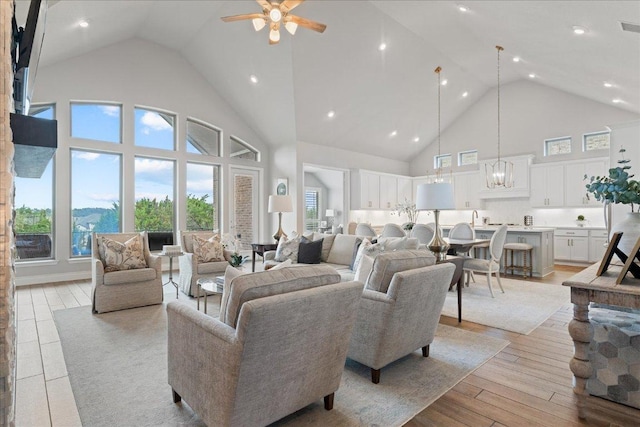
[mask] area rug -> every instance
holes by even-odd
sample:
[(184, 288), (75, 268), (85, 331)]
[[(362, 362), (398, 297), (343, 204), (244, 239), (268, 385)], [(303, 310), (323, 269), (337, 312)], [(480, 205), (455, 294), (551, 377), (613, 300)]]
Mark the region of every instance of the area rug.
[[(565, 286), (520, 280), (501, 278), (505, 293), (501, 292), (496, 280), (492, 279), (495, 298), (491, 298), (485, 275), (476, 274), (476, 283), (471, 282), (469, 287), (464, 287), (462, 293), (462, 319), (468, 321), (524, 334), (528, 334), (541, 324), (560, 308), (564, 304), (570, 301), (570, 289)], [(458, 318), (457, 296), (457, 291), (455, 288), (448, 293), (442, 315)]]
[[(169, 425), (200, 426), (204, 424), (185, 402), (177, 404), (172, 403), (171, 389), (167, 382), (167, 318), (165, 305), (158, 305), (97, 315), (92, 315), (89, 307), (79, 307), (53, 312), (60, 337), (69, 376), (83, 426), (152, 426)], [(423, 358), (418, 351), (382, 369), (380, 385), (371, 384), (369, 368), (348, 360), (336, 397), (333, 411), (325, 411), (321, 400), (277, 422), (280, 426), (401, 426), (506, 346), (507, 341), (470, 332), (440, 324), (428, 358)]]

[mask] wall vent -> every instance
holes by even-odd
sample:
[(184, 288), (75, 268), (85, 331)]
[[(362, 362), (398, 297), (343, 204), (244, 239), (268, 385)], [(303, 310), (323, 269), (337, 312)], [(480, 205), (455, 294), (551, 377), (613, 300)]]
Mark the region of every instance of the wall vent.
[(623, 31), (633, 32), (638, 33), (640, 33), (640, 24), (636, 24), (627, 22), (620, 21), (621, 26)]

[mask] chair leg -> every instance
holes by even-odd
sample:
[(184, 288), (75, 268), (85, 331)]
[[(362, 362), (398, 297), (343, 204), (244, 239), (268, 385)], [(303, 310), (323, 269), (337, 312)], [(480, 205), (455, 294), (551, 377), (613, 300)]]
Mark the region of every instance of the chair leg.
[(175, 403), (179, 403), (181, 401), (181, 397), (172, 387), (173, 402)]
[(380, 369), (375, 369), (371, 368), (371, 375), (372, 381), (374, 384), (378, 384), (380, 380)]
[(490, 270), (489, 272), (486, 273), (487, 277), (487, 281), (491, 296), (493, 297), (491, 298), (495, 298), (492, 288), (491, 277), (492, 274)]
[(501, 284), (499, 268), (496, 272), (496, 277), (500, 288), (502, 292), (503, 294), (504, 292), (504, 290), (502, 284)]
[(332, 393), (324, 397), (324, 407), (326, 411), (331, 410), (333, 409), (334, 397), (334, 393)]
[(423, 357), (429, 357), (429, 349), (430, 349), (429, 345), (422, 347), (422, 353)]
[[(473, 281), (474, 283), (476, 282), (475, 277), (473, 271), (469, 270), (471, 271), (468, 272), (470, 277)], [(469, 277), (467, 280), (467, 287), (469, 284)]]

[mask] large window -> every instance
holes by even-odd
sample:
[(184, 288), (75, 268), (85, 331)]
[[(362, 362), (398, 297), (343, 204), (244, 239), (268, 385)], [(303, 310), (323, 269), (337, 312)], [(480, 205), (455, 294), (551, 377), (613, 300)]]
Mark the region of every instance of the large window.
[[(14, 228), (16, 235), (16, 244), (17, 256), (19, 260), (48, 259), (53, 257), (53, 162), (53, 157), (48, 163), (42, 175), (38, 178), (14, 177), (15, 193), (15, 213)], [(55, 119), (55, 105), (48, 104), (46, 105), (30, 105), (30, 115), (40, 118), (49, 119)]]
[(245, 142), (234, 136), (230, 136), (230, 150), (229, 157), (234, 158), (254, 160), (255, 161), (260, 161), (260, 155), (259, 151), (254, 148), (249, 144)]
[(167, 113), (141, 108), (135, 108), (135, 145), (138, 146), (170, 150), (175, 150), (175, 116)]
[(550, 156), (564, 154), (571, 154), (571, 137), (561, 137), (559, 138), (548, 139), (544, 141), (544, 156)]
[(187, 152), (191, 153), (208, 155), (213, 156), (220, 156), (221, 130), (214, 127), (191, 119), (187, 119), (186, 126)]
[(186, 210), (187, 230), (195, 231), (198, 230), (214, 230), (219, 229), (219, 166), (205, 164), (187, 163), (187, 205)]
[(174, 161), (140, 157), (135, 157), (135, 230), (154, 232), (159, 231), (170, 232), (174, 230), (174, 219), (175, 165)]
[(120, 143), (122, 139), (121, 125), (122, 107), (117, 104), (71, 102), (71, 137), (116, 143)]
[(583, 135), (583, 151), (602, 150), (609, 149), (610, 145), (610, 131), (604, 131), (602, 132), (589, 133)]
[(111, 233), (121, 231), (121, 156), (117, 154), (71, 149), (71, 205), (72, 209), (71, 250), (72, 256), (89, 256), (91, 252), (91, 232)]
[(305, 190), (305, 230), (317, 230), (320, 224), (320, 189), (316, 188), (308, 187)]

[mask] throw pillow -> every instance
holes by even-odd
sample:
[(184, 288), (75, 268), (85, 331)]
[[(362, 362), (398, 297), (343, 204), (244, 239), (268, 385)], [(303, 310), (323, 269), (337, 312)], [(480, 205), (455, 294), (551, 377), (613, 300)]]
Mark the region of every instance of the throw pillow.
[(355, 273), (354, 280), (366, 284), (367, 281), (373, 267), (374, 258), (369, 256), (365, 254), (360, 261), (357, 269)]
[(359, 249), (360, 246), (363, 240), (362, 238), (357, 238), (354, 245), (352, 253), (351, 261), (349, 267), (350, 270), (354, 271), (353, 266), (354, 268), (354, 263), (358, 253)]
[(321, 261), (321, 257), (323, 245), (323, 239), (312, 241), (306, 238), (307, 237), (302, 237), (299, 245), (298, 256), (297, 262), (305, 264), (319, 264)]
[(374, 258), (378, 255), (384, 252), (384, 248), (382, 244), (378, 243), (374, 243), (366, 248), (365, 247), (365, 252), (364, 254), (370, 257)]
[(287, 259), (287, 260), (276, 265), (270, 268), (269, 270), (276, 270), (292, 266), (293, 263), (291, 259)]
[(282, 236), (279, 241), (278, 246), (276, 250), (275, 261), (282, 262), (290, 258), (292, 262), (297, 262), (300, 239), (301, 238), (297, 237), (287, 240), (287, 237)]
[(99, 255), (104, 267), (105, 272), (145, 268), (148, 266), (144, 255), (142, 235), (137, 235), (123, 243), (103, 236), (98, 236), (99, 240)]
[(393, 251), (398, 250), (405, 249), (407, 244), (407, 237), (389, 237), (385, 238), (381, 238), (377, 241), (384, 247), (384, 251)]
[(330, 252), (336, 236), (331, 234), (314, 233), (314, 237), (313, 240), (323, 240), (323, 244), (321, 258), (321, 262), (327, 262)]
[(214, 262), (225, 261), (224, 254), (224, 248), (220, 240), (219, 235), (216, 235), (207, 240), (194, 235), (193, 236), (193, 247), (194, 253), (199, 263)]
[(224, 279), (223, 293), (221, 298), (220, 309), (220, 319), (223, 319), (226, 312), (226, 308), (231, 290), (232, 280), (241, 275), (248, 274), (230, 265), (228, 265), (225, 270)]
[(352, 271), (356, 272), (358, 268), (361, 260), (365, 253), (366, 249), (372, 245), (371, 241), (367, 239), (364, 239), (360, 245), (357, 252), (356, 256), (353, 262)]

